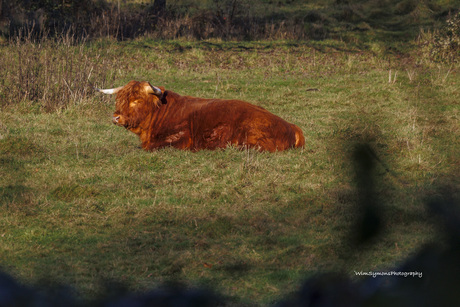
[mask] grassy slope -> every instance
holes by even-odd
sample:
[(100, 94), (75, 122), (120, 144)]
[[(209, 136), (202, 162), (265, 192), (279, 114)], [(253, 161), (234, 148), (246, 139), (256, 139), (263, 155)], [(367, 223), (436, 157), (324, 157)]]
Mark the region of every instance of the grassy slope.
[[(98, 50), (110, 59), (110, 69), (117, 81), (103, 86), (118, 86), (132, 79), (144, 79), (184, 94), (207, 97), (238, 98), (258, 104), (300, 126), (307, 139), (306, 148), (273, 154), (233, 149), (193, 153), (169, 149), (150, 153), (140, 150), (137, 137), (110, 123), (114, 100), (98, 94), (70, 105), (66, 110), (53, 113), (33, 112), (25, 105), (5, 107), (0, 114), (0, 198), (0, 255), (4, 269), (27, 281), (44, 278), (73, 285), (87, 298), (99, 294), (102, 280), (119, 280), (133, 290), (145, 290), (162, 281), (179, 280), (211, 286), (244, 302), (251, 300), (265, 304), (295, 289), (304, 277), (321, 270), (341, 270), (353, 276), (353, 270), (376, 270), (392, 266), (434, 236), (424, 204), (424, 199), (437, 193), (437, 186), (458, 187), (458, 120), (459, 82), (458, 67), (435, 66), (416, 58), (357, 52), (339, 52), (323, 43), (313, 45), (279, 42), (232, 43), (212, 42), (157, 42), (144, 39), (120, 44), (93, 43), (87, 51)], [(377, 166), (377, 193), (381, 198), (385, 229), (383, 235), (370, 247), (357, 250), (345, 239), (353, 222), (360, 214), (356, 206), (358, 200), (350, 154), (355, 142), (368, 141), (394, 174), (388, 174), (381, 165)], [(395, 83), (388, 83), (389, 69), (399, 72)]]

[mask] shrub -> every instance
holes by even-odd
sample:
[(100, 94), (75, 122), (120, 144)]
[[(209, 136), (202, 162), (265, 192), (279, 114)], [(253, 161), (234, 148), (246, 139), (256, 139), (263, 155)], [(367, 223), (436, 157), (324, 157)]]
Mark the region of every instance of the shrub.
[(449, 16), (444, 25), (437, 31), (427, 34), (422, 32), (422, 38), (420, 43), (423, 51), (430, 59), (437, 62), (454, 63), (459, 62), (460, 50), (460, 11), (457, 14)]

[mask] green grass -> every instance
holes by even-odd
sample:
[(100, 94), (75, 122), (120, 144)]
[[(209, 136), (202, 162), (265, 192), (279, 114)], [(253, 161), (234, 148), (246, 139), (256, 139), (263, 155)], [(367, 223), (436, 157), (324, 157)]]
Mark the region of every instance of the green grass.
[[(304, 278), (323, 271), (341, 271), (353, 277), (353, 271), (384, 269), (395, 265), (436, 236), (425, 206), (426, 199), (437, 195), (440, 185), (458, 189), (459, 157), (459, 67), (434, 64), (412, 50), (403, 56), (362, 51), (330, 41), (310, 43), (284, 42), (159, 41), (140, 39), (131, 42), (94, 41), (85, 45), (83, 51), (70, 45), (69, 52), (92, 55), (87, 67), (95, 66), (104, 80), (90, 79), (97, 86), (120, 86), (133, 79), (146, 80), (183, 94), (195, 96), (243, 99), (261, 106), (300, 126), (306, 137), (306, 148), (271, 154), (234, 148), (193, 153), (169, 148), (153, 152), (142, 151), (137, 136), (111, 124), (110, 118), (114, 109), (114, 98), (89, 93), (50, 112), (46, 103), (39, 100), (2, 103), (0, 118), (0, 256), (2, 268), (26, 283), (48, 280), (72, 285), (87, 299), (104, 293), (104, 282), (112, 280), (123, 282), (131, 291), (143, 291), (170, 280), (208, 286), (232, 297), (235, 304), (254, 303), (265, 305), (295, 290)], [(376, 193), (380, 200), (385, 230), (372, 245), (357, 248), (348, 239), (355, 220), (360, 216), (352, 155), (354, 145), (368, 142), (383, 162), (375, 167)], [(388, 83), (389, 69), (397, 73), (396, 82)], [(14, 46), (0, 46), (2, 52), (15, 54)]]

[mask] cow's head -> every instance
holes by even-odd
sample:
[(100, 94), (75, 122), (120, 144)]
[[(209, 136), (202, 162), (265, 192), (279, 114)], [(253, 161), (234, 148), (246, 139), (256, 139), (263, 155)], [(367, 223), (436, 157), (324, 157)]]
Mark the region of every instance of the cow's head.
[(155, 110), (161, 106), (161, 100), (164, 90), (157, 87), (153, 86), (148, 82), (131, 81), (126, 85), (121, 87), (110, 89), (95, 89), (106, 94), (117, 94), (116, 103), (116, 110), (112, 118), (113, 123), (117, 125), (122, 126), (136, 133), (142, 122), (150, 116)]

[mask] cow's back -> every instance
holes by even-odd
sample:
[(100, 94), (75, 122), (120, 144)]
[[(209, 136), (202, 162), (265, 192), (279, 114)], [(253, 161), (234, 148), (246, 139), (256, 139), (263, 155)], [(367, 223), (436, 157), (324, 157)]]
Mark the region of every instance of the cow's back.
[(300, 147), (304, 145), (305, 141), (301, 130), (296, 126), (287, 122), (279, 117), (262, 108), (240, 100), (205, 100), (194, 102), (202, 104), (192, 113), (190, 118), (193, 149), (197, 150), (202, 149), (208, 149), (223, 148), (231, 144), (238, 146), (252, 147), (260, 150), (279, 151), (294, 147)]
[(284, 150), (290, 148), (303, 146), (305, 142), (301, 129), (290, 123), (262, 108), (240, 100), (205, 99), (180, 95), (170, 91), (165, 91), (162, 100), (162, 105), (151, 117), (149, 130), (141, 138), (144, 148), (148, 150), (170, 146), (182, 149), (194, 150), (224, 148), (231, 144), (237, 146), (250, 147), (271, 152)]

